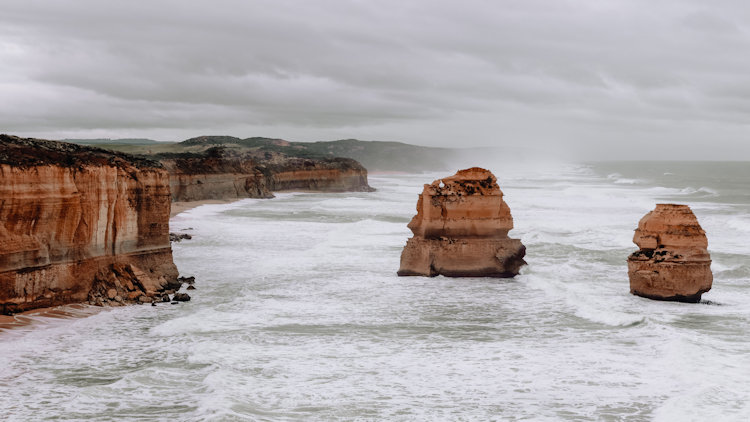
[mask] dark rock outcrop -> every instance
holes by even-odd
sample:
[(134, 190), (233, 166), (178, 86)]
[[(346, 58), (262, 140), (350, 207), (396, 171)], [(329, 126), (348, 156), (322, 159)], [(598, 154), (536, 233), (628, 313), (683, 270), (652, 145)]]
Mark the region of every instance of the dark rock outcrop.
[(430, 276), (443, 275), (453, 277), (513, 277), (524, 264), (525, 248), (518, 239), (508, 238), (508, 232), (514, 227), (509, 207), (504, 201), (495, 177), (487, 170), (475, 167), (457, 172), (454, 176), (436, 180), (431, 184), (425, 186), (417, 204), (417, 214), (408, 225), (414, 236), (408, 240), (401, 256), (401, 263), (398, 276)]
[(190, 234), (178, 233), (174, 233), (170, 232), (169, 235), (169, 240), (172, 242), (179, 242), (183, 240), (189, 240), (193, 238)]
[(177, 281), (181, 283), (186, 283), (190, 285), (194, 284), (195, 282), (195, 277), (193, 276), (186, 277), (182, 276), (180, 277), (178, 277)]
[(125, 154), (65, 143), (0, 135), (0, 313), (13, 313), (35, 308), (99, 299), (118, 304), (157, 294), (177, 276), (168, 235), (170, 206), (169, 175), (159, 163)]
[(711, 288), (713, 279), (710, 267), (711, 261), (707, 248), (708, 242), (705, 234), (692, 211), (687, 205), (665, 204), (657, 204), (656, 208), (641, 219), (635, 233), (633, 241), (640, 249), (628, 257), (628, 271), (630, 282), (630, 290), (632, 294), (652, 299), (688, 302), (699, 302), (702, 294)]
[(191, 297), (186, 293), (175, 293), (173, 297), (173, 301), (178, 302), (183, 302), (190, 301), (191, 299)]

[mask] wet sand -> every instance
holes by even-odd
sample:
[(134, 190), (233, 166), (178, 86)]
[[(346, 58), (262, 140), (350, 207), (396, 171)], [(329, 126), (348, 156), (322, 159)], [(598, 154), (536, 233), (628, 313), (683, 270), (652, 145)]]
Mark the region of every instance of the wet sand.
[(405, 175), (410, 174), (409, 172), (399, 171), (370, 171), (369, 170), (368, 175), (373, 176), (379, 176), (398, 175)]
[(173, 202), (171, 203), (171, 207), (170, 218), (175, 216), (178, 214), (199, 206), (209, 204), (225, 204), (233, 202), (240, 200), (245, 198), (233, 198), (231, 199), (216, 199), (195, 201)]
[(84, 304), (70, 304), (54, 307), (40, 308), (12, 315), (0, 315), (0, 334), (8, 330), (31, 326), (33, 325), (49, 323), (53, 319), (63, 319), (82, 318), (90, 316), (102, 311), (104, 307), (100, 307)]

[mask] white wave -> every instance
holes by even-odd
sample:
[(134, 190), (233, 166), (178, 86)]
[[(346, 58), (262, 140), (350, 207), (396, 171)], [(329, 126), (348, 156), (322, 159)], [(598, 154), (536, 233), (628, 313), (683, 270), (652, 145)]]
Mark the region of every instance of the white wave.
[[(612, 290), (610, 286), (587, 283), (583, 284), (575, 281), (585, 277), (585, 271), (597, 271), (593, 268), (578, 268), (567, 263), (551, 268), (535, 269), (532, 274), (525, 274), (524, 278), (534, 287), (542, 290), (548, 295), (564, 303), (577, 316), (592, 322), (615, 327), (624, 327), (633, 326), (645, 322), (645, 316), (629, 309), (629, 298), (627, 294), (627, 280), (623, 283), (622, 288), (616, 291)], [(552, 279), (547, 271), (551, 271), (556, 275)], [(602, 294), (603, 290), (609, 294)]]
[(714, 197), (720, 195), (716, 190), (706, 187), (701, 187), (697, 189), (692, 187), (687, 187), (679, 190), (679, 194), (690, 195), (701, 193), (706, 194), (705, 196), (709, 197), (714, 196)]
[(722, 306), (656, 302), (630, 295), (626, 264), (636, 223), (662, 197), (686, 198), (711, 192), (617, 183), (622, 174), (603, 180), (586, 166), (538, 170), (504, 168), (497, 172), (516, 224), (511, 234), (526, 243), (528, 265), (515, 280), (396, 277), (402, 247), (411, 234), (406, 226), (423, 185), (447, 174), (380, 176), (370, 178), (381, 191), (370, 194), (322, 194), (284, 193), (271, 200), (251, 200), (196, 208), (171, 221), (172, 229), (190, 229), (193, 239), (172, 245), (180, 273), (197, 277), (191, 303), (120, 308), (87, 318), (62, 321), (0, 340), (1, 386), (0, 413), (12, 420), (57, 419), (173, 419), (176, 412), (184, 420), (372, 420), (590, 419), (594, 415), (612, 419), (654, 416), (657, 420), (730, 419), (747, 414), (747, 378), (749, 291), (742, 277), (750, 220), (743, 210), (705, 201), (693, 206), (709, 237), (717, 279), (704, 298)]
[(621, 179), (617, 179), (613, 182), (616, 184), (626, 184), (630, 185), (639, 184), (643, 183), (643, 180), (639, 179), (638, 179), (619, 178)]
[(706, 187), (700, 187), (697, 191), (697, 192), (701, 192), (709, 194), (711, 196), (719, 196), (719, 192), (713, 189)]
[(608, 179), (614, 182), (612, 183), (619, 184), (631, 185), (638, 184), (642, 184), (644, 181), (640, 179), (626, 178), (622, 174), (618, 173), (612, 173), (607, 176), (607, 180)]
[(595, 322), (616, 327), (631, 327), (645, 322), (647, 318), (643, 315), (635, 314), (631, 312), (620, 311), (616, 311), (607, 306), (602, 307), (600, 301), (596, 307), (590, 303), (579, 303), (575, 310), (575, 314), (580, 317)]

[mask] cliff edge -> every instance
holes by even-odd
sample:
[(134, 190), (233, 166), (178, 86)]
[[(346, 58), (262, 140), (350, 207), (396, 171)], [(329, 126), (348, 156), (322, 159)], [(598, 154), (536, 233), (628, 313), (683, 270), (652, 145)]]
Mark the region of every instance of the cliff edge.
[(42, 307), (78, 302), (119, 304), (150, 301), (175, 287), (178, 271), (173, 263), (168, 231), (170, 206), (169, 174), (159, 163), (121, 153), (59, 142), (0, 135), (0, 313), (6, 314)]
[(311, 158), (291, 157), (278, 152), (238, 150), (217, 146), (198, 152), (168, 153), (157, 154), (153, 157), (159, 160), (169, 172), (172, 197), (173, 201), (194, 201), (212, 199), (253, 198), (273, 198), (273, 191), (292, 190), (303, 190), (337, 192), (355, 191), (366, 192), (373, 191), (367, 181), (367, 170), (355, 160), (344, 158)]

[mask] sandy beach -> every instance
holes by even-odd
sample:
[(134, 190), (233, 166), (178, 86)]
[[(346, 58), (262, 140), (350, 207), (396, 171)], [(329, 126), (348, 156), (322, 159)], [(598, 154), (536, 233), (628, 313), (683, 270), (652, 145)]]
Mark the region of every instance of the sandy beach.
[(199, 206), (209, 204), (224, 204), (234, 202), (244, 198), (233, 198), (231, 199), (216, 199), (196, 201), (172, 202), (171, 205), (170, 218), (175, 216), (178, 214)]
[(85, 304), (71, 304), (59, 306), (42, 308), (36, 309), (12, 315), (0, 315), (0, 333), (7, 330), (30, 326), (34, 324), (43, 324), (50, 321), (51, 318), (59, 319), (80, 318), (86, 317), (99, 312), (104, 308)]

